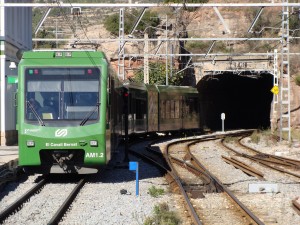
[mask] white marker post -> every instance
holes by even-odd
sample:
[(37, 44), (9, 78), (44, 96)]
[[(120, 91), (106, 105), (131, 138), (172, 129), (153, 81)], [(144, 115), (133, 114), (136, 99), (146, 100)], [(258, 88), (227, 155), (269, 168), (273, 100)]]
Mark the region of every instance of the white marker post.
[(222, 127), (222, 132), (224, 132), (224, 123), (225, 117), (225, 113), (221, 113)]

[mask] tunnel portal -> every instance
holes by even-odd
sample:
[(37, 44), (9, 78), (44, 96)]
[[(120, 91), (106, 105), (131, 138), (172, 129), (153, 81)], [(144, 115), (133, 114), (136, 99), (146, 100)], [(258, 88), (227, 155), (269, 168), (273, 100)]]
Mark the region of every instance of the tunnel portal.
[(200, 117), (202, 127), (214, 131), (221, 130), (222, 126), (221, 117), (221, 113), (225, 113), (225, 130), (234, 129), (248, 129), (253, 128), (266, 129), (270, 127), (270, 120), (271, 106), (273, 95), (270, 90), (273, 88), (273, 76), (269, 73), (254, 74), (250, 72), (244, 72), (240, 74), (235, 74), (231, 72), (225, 72), (218, 75), (208, 75), (204, 77), (198, 82), (197, 87), (200, 98)]

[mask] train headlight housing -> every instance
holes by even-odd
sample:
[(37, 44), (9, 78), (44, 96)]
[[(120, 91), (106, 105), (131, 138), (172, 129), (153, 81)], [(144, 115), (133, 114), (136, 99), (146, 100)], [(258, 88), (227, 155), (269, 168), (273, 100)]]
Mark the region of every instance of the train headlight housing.
[(32, 140), (27, 140), (27, 144), (26, 142), (27, 146), (28, 147), (34, 147), (35, 146), (35, 142)]
[(96, 140), (91, 140), (90, 142), (90, 146), (93, 147), (97, 147), (98, 145), (98, 141)]

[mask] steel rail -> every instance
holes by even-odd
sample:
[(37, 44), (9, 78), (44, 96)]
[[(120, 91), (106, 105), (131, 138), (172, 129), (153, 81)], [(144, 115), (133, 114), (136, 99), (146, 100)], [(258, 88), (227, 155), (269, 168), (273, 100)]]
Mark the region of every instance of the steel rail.
[(208, 174), (203, 170), (199, 170), (201, 169), (197, 168), (183, 160), (181, 160), (175, 157), (171, 156), (169, 156), (172, 162), (174, 162), (176, 164), (181, 166), (181, 167), (185, 168), (195, 175), (200, 176), (203, 181), (204, 181), (205, 185), (209, 185), (211, 182), (211, 180)]
[(281, 168), (271, 165), (272, 162), (269, 162), (265, 160), (252, 156), (246, 154), (242, 154), (239, 156), (244, 157), (250, 159), (265, 166), (266, 167), (270, 168), (277, 171), (288, 174), (294, 176), (298, 178), (300, 178), (300, 174), (297, 174)]
[[(142, 154), (131, 149), (130, 148), (129, 152), (143, 158), (145, 158), (158, 166), (162, 169), (167, 173), (167, 179), (172, 179), (172, 180), (169, 185), (175, 184), (178, 188), (182, 194), (185, 199), (186, 202), (185, 202), (188, 209), (196, 225), (197, 224), (202, 225), (202, 223), (199, 218), (189, 199), (187, 194), (182, 185), (181, 182), (180, 178), (173, 172), (175, 171), (171, 166), (170, 158), (166, 157), (166, 153), (163, 153), (168, 164), (168, 166), (165, 166), (159, 163), (158, 160), (148, 155)], [(199, 141), (209, 140), (213, 140), (224, 137), (223, 133), (219, 134), (207, 135), (203, 135), (203, 137), (197, 139)], [(243, 133), (253, 132), (253, 130), (249, 131), (249, 130), (245, 131), (240, 131), (239, 133)], [(191, 139), (185, 139), (184, 141), (193, 141), (196, 139), (195, 138)], [(150, 143), (147, 148), (148, 150), (151, 149)], [(174, 143), (174, 142), (167, 145), (167, 150), (169, 145)], [(229, 134), (234, 135), (234, 132)], [(152, 141), (151, 145), (155, 144)], [(157, 151), (154, 151), (155, 154), (157, 154)], [(176, 141), (179, 142), (181, 141)]]
[(264, 223), (250, 210), (231, 192), (228, 188), (224, 185), (202, 165), (196, 157), (191, 153), (190, 148), (193, 145), (198, 144), (198, 140), (194, 142), (189, 144), (188, 147), (188, 153), (192, 160), (192, 164), (195, 166), (206, 170), (209, 175), (223, 190), (246, 214), (249, 217), (257, 224), (260, 225), (264, 225)]
[(143, 154), (133, 150), (130, 150), (130, 153), (146, 159), (150, 161), (158, 166), (166, 172), (168, 176), (168, 180), (171, 179), (171, 181), (169, 181), (169, 184), (172, 185), (176, 184), (176, 185), (182, 194), (184, 198), (189, 212), (193, 219), (193, 221), (195, 224), (202, 225), (202, 223), (199, 218), (192, 205), (185, 190), (184, 189), (180, 180), (180, 179), (174, 171), (172, 171), (172, 167), (169, 167), (172, 165), (165, 166), (161, 163), (158, 162), (158, 160), (154, 159), (148, 155)]
[(263, 157), (272, 159), (284, 162), (295, 166), (300, 167), (300, 161), (295, 159), (286, 158), (286, 157), (277, 156), (265, 153), (263, 153), (253, 148), (242, 143), (242, 139), (246, 137), (242, 137), (240, 138), (238, 143), (242, 146), (257, 153), (258, 154)]
[(69, 207), (74, 200), (77, 195), (85, 183), (87, 179), (88, 178), (84, 178), (79, 181), (79, 182), (61, 206), (57, 211), (55, 214), (48, 223), (48, 225), (54, 225), (58, 224), (58, 223)]
[[(282, 166), (284, 166), (284, 163), (282, 162), (280, 163), (264, 159), (260, 157), (256, 156), (252, 156), (245, 153), (241, 153), (232, 148), (231, 147), (224, 144), (224, 138), (221, 142), (225, 148), (226, 148), (234, 152), (239, 156), (242, 157), (247, 158), (263, 165), (266, 167), (270, 168), (277, 171), (288, 174), (294, 176), (298, 178), (300, 178), (300, 174), (298, 174), (291, 172), (287, 170), (285, 170), (276, 166), (270, 164), (279, 164)], [(287, 165), (290, 166), (292, 165)]]
[(22, 204), (24, 204), (30, 197), (36, 193), (45, 185), (47, 181), (46, 178), (40, 181), (32, 188), (22, 196), (0, 213), (0, 223), (4, 221), (7, 218), (13, 213), (21, 208)]
[[(164, 156), (171, 169), (172, 172), (171, 175), (177, 184), (178, 188), (179, 186), (180, 191), (183, 196), (189, 212), (195, 224), (202, 225), (202, 223), (191, 202), (187, 194), (182, 185), (182, 182), (173, 166), (172, 165), (171, 160), (169, 157), (169, 147), (173, 145), (180, 142), (183, 142), (183, 140), (179, 141), (178, 141), (167, 144), (165, 154), (164, 152)], [(189, 140), (184, 140), (185, 142)]]
[(266, 163), (276, 164), (280, 166), (288, 167), (299, 168), (299, 165), (294, 165), (293, 163), (287, 162), (283, 160), (274, 158), (270, 156), (263, 154), (260, 154), (252, 156), (254, 158), (258, 160), (262, 161)]
[(300, 214), (300, 204), (299, 197), (296, 198), (292, 200), (292, 204), (294, 205), (297, 210), (297, 213)]
[(230, 158), (223, 155), (222, 156), (223, 160), (228, 163), (232, 165), (237, 168), (238, 168), (247, 174), (254, 176), (261, 180), (264, 180), (264, 176), (261, 172), (246, 164), (234, 158)]

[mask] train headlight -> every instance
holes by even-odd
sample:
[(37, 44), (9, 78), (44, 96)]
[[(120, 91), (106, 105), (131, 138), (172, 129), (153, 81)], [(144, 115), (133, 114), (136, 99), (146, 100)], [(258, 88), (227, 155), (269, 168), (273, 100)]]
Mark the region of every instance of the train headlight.
[(90, 142), (90, 146), (95, 147), (99, 146), (98, 145), (98, 142), (95, 140), (91, 140)]
[(28, 140), (26, 144), (27, 144), (27, 147), (34, 147), (35, 146), (35, 142), (32, 140)]

